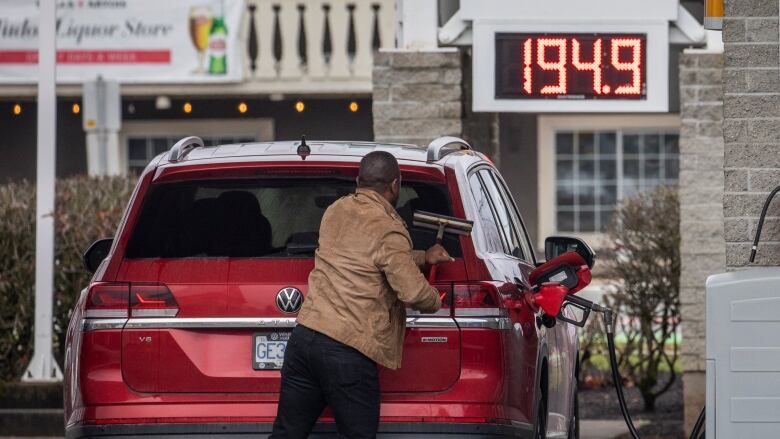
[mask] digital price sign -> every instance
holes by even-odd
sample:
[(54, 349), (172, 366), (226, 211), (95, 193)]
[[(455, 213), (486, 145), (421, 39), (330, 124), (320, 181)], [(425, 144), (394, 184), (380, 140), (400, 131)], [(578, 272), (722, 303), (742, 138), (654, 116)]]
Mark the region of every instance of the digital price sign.
[(647, 98), (646, 47), (646, 34), (562, 33), (495, 33), (495, 99), (541, 100), (643, 100)]

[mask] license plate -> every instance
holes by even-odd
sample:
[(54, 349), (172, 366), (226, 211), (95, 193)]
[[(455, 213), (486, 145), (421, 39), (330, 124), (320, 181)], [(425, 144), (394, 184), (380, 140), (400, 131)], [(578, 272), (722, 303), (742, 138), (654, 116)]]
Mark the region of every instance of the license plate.
[(253, 337), (253, 368), (257, 370), (281, 369), (283, 363), (284, 355), (290, 335), (289, 331), (284, 332), (269, 332), (255, 333)]

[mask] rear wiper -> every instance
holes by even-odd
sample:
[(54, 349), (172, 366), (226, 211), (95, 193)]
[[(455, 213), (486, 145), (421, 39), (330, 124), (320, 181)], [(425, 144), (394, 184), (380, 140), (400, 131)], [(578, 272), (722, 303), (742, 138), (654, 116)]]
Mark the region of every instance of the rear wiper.
[(289, 243), (286, 247), (286, 252), (293, 255), (306, 254), (312, 254), (318, 249), (318, 244), (314, 243)]

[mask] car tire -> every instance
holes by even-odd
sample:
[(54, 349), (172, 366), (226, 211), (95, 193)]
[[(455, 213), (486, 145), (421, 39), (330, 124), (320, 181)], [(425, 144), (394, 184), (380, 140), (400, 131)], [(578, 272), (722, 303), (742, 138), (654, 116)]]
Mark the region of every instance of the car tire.
[(543, 374), (543, 378), (540, 383), (537, 395), (537, 409), (535, 430), (534, 439), (546, 439), (548, 413), (547, 400), (547, 394), (544, 383), (547, 379)]
[(575, 373), (573, 387), (573, 405), (568, 434), (568, 439), (580, 439), (580, 427), (579, 404), (578, 392), (579, 388), (580, 366), (580, 357), (578, 352), (577, 357), (577, 362), (575, 368)]
[(578, 381), (575, 381), (573, 392), (574, 392), (573, 401), (573, 407), (568, 434), (568, 439), (580, 439), (580, 420), (579, 413), (578, 390)]

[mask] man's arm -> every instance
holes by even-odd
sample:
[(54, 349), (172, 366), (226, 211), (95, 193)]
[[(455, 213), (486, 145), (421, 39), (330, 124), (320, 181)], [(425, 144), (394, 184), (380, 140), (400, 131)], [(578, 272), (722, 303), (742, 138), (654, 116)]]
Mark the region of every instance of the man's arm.
[(413, 259), (416, 265), (421, 268), (426, 264), (426, 252), (423, 250), (414, 250), (410, 251), (412, 252)]
[[(438, 291), (430, 286), (418, 267), (417, 256), (413, 254), (410, 239), (401, 232), (391, 230), (381, 238), (375, 259), (376, 266), (385, 274), (386, 279), (401, 301), (409, 305), (414, 309), (426, 313), (432, 313), (438, 311), (441, 306), (441, 300)], [(421, 252), (423, 263), (425, 262), (425, 253)]]

